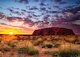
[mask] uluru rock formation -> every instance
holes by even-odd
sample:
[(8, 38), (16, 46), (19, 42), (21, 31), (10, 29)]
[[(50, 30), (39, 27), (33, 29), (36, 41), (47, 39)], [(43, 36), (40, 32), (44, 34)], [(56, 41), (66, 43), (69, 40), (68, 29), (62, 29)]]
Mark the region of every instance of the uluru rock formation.
[(35, 30), (33, 33), (33, 35), (75, 35), (75, 33), (70, 29), (64, 28), (54, 27), (50, 27), (52, 28), (47, 28)]

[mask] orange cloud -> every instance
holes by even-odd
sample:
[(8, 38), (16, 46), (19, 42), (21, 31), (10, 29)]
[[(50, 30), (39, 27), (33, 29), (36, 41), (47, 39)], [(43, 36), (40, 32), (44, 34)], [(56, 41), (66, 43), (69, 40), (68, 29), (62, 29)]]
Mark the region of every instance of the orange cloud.
[(10, 34), (8, 33), (13, 32), (15, 34), (32, 34), (34, 30), (34, 29), (27, 28), (23, 27), (12, 26), (6, 25), (0, 25), (0, 34)]
[(35, 24), (35, 26), (31, 26), (30, 28), (29, 24), (25, 23), (27, 24), (24, 24), (24, 20), (20, 20), (16, 19), (12, 21), (8, 21), (7, 18), (3, 18), (2, 20), (1, 18), (0, 25), (0, 34), (9, 34), (9, 32), (13, 32), (15, 34), (32, 34), (33, 32), (37, 27)]

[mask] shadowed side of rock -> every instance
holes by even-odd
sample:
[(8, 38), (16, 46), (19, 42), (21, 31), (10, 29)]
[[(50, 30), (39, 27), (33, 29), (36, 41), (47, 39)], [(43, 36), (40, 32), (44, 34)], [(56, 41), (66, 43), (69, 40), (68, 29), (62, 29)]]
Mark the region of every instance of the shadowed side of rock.
[(33, 35), (75, 35), (75, 33), (70, 29), (62, 28), (54, 27), (50, 27), (52, 28), (47, 28), (35, 30), (33, 33)]

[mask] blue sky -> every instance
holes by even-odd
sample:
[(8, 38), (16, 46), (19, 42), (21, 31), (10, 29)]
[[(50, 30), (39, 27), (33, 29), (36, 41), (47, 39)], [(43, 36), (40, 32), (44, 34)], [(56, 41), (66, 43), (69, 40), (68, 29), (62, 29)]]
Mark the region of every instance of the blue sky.
[[(14, 16), (15, 17), (27, 17), (27, 15), (33, 15), (31, 14), (25, 13), (25, 15), (21, 15), (15, 14), (10, 12), (7, 8), (13, 8), (11, 7), (18, 8), (20, 9), (17, 11), (21, 12), (21, 9), (27, 10), (27, 11), (31, 11), (35, 12), (35, 15), (40, 15), (42, 16), (30, 18), (35, 20), (32, 21), (36, 21), (35, 18), (38, 18), (40, 20), (44, 18), (42, 17), (46, 15), (42, 15), (40, 14), (43, 13), (47, 15), (51, 15), (50, 16), (57, 14), (58, 13), (52, 13), (54, 14), (48, 13), (44, 12), (46, 11), (33, 10), (29, 10), (30, 9), (25, 7), (28, 6), (31, 8), (35, 6), (36, 7), (39, 9), (41, 8), (39, 7), (43, 7), (47, 9), (45, 10), (54, 11), (63, 11), (61, 10), (66, 8), (64, 7), (71, 6), (75, 6), (78, 4), (74, 3), (78, 0), (66, 0), (60, 1), (64, 3), (63, 4), (59, 4), (60, 2), (59, 0), (59, 2), (55, 2), (55, 0), (51, 1), (52, 0), (47, 0), (44, 2), (43, 2), (46, 6), (40, 6), (40, 4), (42, 0), (40, 0), (37, 2), (34, 0), (29, 0), (29, 3), (25, 4), (27, 3), (23, 3), (24, 2), (26, 1), (21, 2), (21, 3), (19, 2), (15, 2), (15, 0), (0, 0), (0, 5), (1, 3), (0, 8), (1, 6), (0, 11), (1, 13), (2, 11), (5, 15), (10, 16), (12, 16), (10, 15), (11, 13), (13, 17)], [(56, 6), (60, 7), (58, 8), (54, 6)], [(16, 11), (16, 9), (12, 9), (15, 11)], [(48, 9), (49, 6), (51, 9)], [(60, 8), (62, 9), (59, 9)]]

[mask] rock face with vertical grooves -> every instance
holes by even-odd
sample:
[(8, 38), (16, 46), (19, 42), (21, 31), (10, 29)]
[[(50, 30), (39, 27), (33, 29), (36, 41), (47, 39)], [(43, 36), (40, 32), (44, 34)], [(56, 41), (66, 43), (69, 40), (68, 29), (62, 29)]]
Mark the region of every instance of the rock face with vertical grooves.
[(50, 27), (52, 28), (47, 28), (35, 30), (33, 33), (33, 35), (75, 35), (73, 31), (70, 29), (63, 28), (55, 27)]

